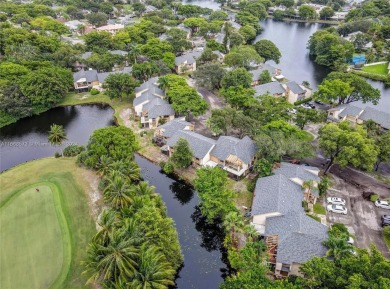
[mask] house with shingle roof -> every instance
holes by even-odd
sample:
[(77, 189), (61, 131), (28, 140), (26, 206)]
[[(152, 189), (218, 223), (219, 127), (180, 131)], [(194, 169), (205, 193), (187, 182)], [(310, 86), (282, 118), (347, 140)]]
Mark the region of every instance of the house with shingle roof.
[(382, 129), (386, 130), (390, 130), (390, 113), (378, 110), (374, 108), (370, 107), (363, 108), (356, 106), (352, 104), (345, 104), (329, 109), (328, 112), (328, 118), (329, 120), (338, 122), (346, 120), (353, 124), (362, 124), (366, 121), (371, 120), (380, 125)]
[(302, 206), (302, 202), (305, 198), (305, 193), (302, 187), (302, 183), (308, 180), (319, 181), (318, 172), (317, 168), (300, 166), (286, 163), (282, 163), (280, 167), (274, 170), (274, 175), (257, 179), (256, 187), (252, 201), (251, 215), (252, 213), (252, 224), (261, 235), (264, 236), (268, 255), (268, 261), (275, 269), (275, 275), (278, 277), (286, 277), (291, 274), (295, 275), (299, 275), (299, 269), (300, 265), (315, 256), (324, 256), (327, 250), (322, 242), (328, 238), (327, 231), (327, 227), (306, 215)]
[(283, 85), (285, 86), (287, 99), (290, 103), (294, 104), (295, 102), (303, 100), (311, 96), (311, 90), (301, 85), (300, 85), (294, 81), (291, 81)]
[(194, 130), (194, 126), (192, 123), (185, 121), (185, 118), (175, 118), (175, 119), (157, 127), (154, 134), (154, 137), (159, 138), (166, 139), (170, 138), (177, 132), (181, 130), (188, 130), (192, 131)]
[(201, 50), (196, 50), (192, 51), (189, 51), (182, 55), (175, 58), (175, 70), (177, 74), (181, 74), (185, 72), (191, 72), (196, 71), (196, 61), (201, 55), (203, 51)]
[(286, 96), (286, 91), (282, 84), (281, 84), (278, 82), (271, 82), (269, 83), (258, 85), (252, 88), (255, 90), (255, 96), (259, 96), (269, 94), (273, 96), (279, 97), (282, 96)]
[(272, 78), (272, 81), (276, 81), (277, 80), (282, 79), (285, 77), (281, 74), (281, 70), (270, 65), (266, 63), (263, 63), (265, 64), (261, 64), (258, 68), (249, 71), (252, 75), (252, 81), (251, 85), (254, 86), (259, 85), (259, 80), (262, 72), (266, 70), (269, 72)]
[(254, 141), (247, 136), (241, 139), (236, 138), (231, 136), (221, 136), (217, 141), (215, 146), (211, 152), (210, 161), (206, 165), (214, 167), (218, 165), (219, 166), (228, 172), (230, 176), (237, 178), (248, 175), (250, 169), (253, 165), (255, 160), (256, 150), (256, 146)]
[(167, 149), (170, 157), (174, 151), (174, 148), (179, 139), (184, 139), (188, 142), (192, 152), (193, 156), (193, 164), (200, 166), (205, 166), (210, 159), (210, 153), (216, 144), (216, 141), (212, 139), (191, 131), (187, 130), (181, 130), (177, 132), (171, 137), (167, 141)]

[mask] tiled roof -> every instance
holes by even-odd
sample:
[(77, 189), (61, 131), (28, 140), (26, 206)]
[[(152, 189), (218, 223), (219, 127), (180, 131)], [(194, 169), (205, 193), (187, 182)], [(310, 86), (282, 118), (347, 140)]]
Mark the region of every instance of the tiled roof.
[(173, 109), (169, 103), (162, 99), (158, 98), (156, 98), (143, 105), (142, 110), (142, 111), (147, 112), (148, 112), (148, 117), (151, 118), (156, 118), (162, 116), (174, 115), (175, 113)]
[(185, 62), (188, 64), (192, 64), (196, 62), (196, 60), (202, 53), (202, 51), (192, 51), (182, 55), (175, 58), (175, 65), (177, 66), (182, 64)]
[[(143, 91), (147, 89), (153, 89), (158, 88), (157, 81), (158, 81), (158, 77), (153, 77), (148, 80), (140, 85), (140, 86), (135, 88), (135, 92), (138, 92)], [(164, 92), (160, 89), (160, 90), (162, 93)], [(164, 95), (163, 93), (162, 96)]]
[(277, 94), (281, 94), (285, 93), (285, 90), (283, 86), (278, 82), (272, 82), (268, 83), (260, 85), (254, 87), (255, 91), (255, 95), (258, 96), (264, 95), (268, 93), (272, 95)]
[(382, 126), (383, 128), (390, 129), (390, 113), (384, 112), (385, 111), (380, 111), (370, 107), (366, 107), (363, 112), (360, 116), (359, 119), (366, 121), (370, 119), (372, 120), (376, 123)]
[(315, 256), (321, 257), (325, 255), (328, 249), (321, 243), (327, 239), (326, 235), (319, 237), (315, 235), (305, 234), (297, 232), (293, 232), (283, 239), (284, 240), (279, 241), (278, 246), (276, 260), (277, 263), (283, 263), (288, 264), (297, 263), (301, 264), (307, 261)]
[(133, 106), (137, 106), (147, 101), (151, 101), (152, 100), (160, 98), (154, 94), (150, 91), (147, 91), (143, 93), (138, 97), (136, 97), (133, 101)]
[(257, 180), (252, 207), (252, 215), (258, 215), (277, 212), (281, 214), (285, 214), (292, 211), (299, 211), (303, 210), (302, 207), (303, 194), (301, 186), (296, 184), (283, 175), (274, 175), (272, 176), (264, 177)]
[(195, 157), (201, 159), (205, 157), (206, 155), (212, 148), (216, 143), (214, 140), (201, 135), (191, 131), (185, 131), (181, 130), (176, 133), (167, 141), (167, 145), (171, 147), (174, 147), (179, 139), (182, 138), (187, 140)]
[(318, 168), (310, 166), (306, 166), (287, 163), (286, 162), (282, 162), (279, 168), (274, 170), (274, 174), (280, 174), (285, 176), (290, 179), (291, 178), (299, 177), (302, 181), (306, 181), (310, 179), (318, 182), (322, 179), (318, 176), (319, 170)]
[(357, 117), (363, 109), (353, 105), (349, 104), (345, 105), (340, 107), (344, 109), (339, 113), (339, 115), (340, 117), (353, 116)]
[(294, 81), (291, 81), (286, 84), (286, 86), (295, 94), (302, 94), (306, 92), (299, 84)]
[(169, 138), (171, 137), (177, 132), (184, 129), (186, 126), (190, 126), (192, 124), (181, 119), (173, 119), (173, 120), (166, 123), (158, 127), (164, 129), (162, 136)]
[(221, 136), (218, 140), (214, 148), (211, 153), (211, 154), (215, 156), (219, 159), (223, 161), (230, 155), (238, 156), (245, 164), (249, 164), (255, 155), (256, 151), (256, 147), (254, 142), (247, 136), (240, 140), (240, 139), (234, 137), (228, 136)]

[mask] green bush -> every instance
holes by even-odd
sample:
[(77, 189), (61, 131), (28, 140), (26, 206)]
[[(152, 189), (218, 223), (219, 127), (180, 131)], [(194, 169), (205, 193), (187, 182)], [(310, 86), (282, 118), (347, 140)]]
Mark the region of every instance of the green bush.
[(389, 239), (390, 239), (390, 226), (386, 226), (384, 229), (384, 236)]
[(373, 202), (377, 201), (379, 197), (377, 194), (374, 194), (370, 196), (370, 200)]
[(172, 163), (169, 162), (165, 164), (163, 168), (163, 170), (166, 174), (170, 174), (174, 172), (174, 167)]
[(247, 190), (250, 192), (254, 192), (256, 186), (257, 178), (256, 178), (252, 180), (250, 180), (247, 184)]
[(85, 148), (84, 146), (74, 145), (69, 145), (63, 150), (63, 154), (65, 157), (69, 157), (76, 156), (81, 153), (81, 152), (85, 150)]
[(309, 212), (310, 211), (308, 207), (308, 203), (306, 201), (302, 201), (302, 207), (303, 207), (305, 212)]
[(54, 157), (56, 158), (60, 158), (62, 156), (61, 153), (57, 152), (55, 152)]
[(297, 106), (304, 103), (310, 102), (312, 99), (311, 97), (309, 98), (298, 101), (297, 100), (294, 104), (294, 106)]
[(92, 88), (90, 92), (91, 95), (96, 95), (100, 93), (100, 91), (98, 89), (94, 88)]

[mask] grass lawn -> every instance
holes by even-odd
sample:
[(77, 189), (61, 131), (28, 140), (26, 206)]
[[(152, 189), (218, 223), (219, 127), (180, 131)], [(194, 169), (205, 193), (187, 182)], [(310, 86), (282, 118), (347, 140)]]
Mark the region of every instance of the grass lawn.
[(319, 222), (321, 222), (321, 218), (317, 216), (310, 214), (306, 214), (307, 216)]
[(81, 274), (83, 268), (79, 263), (86, 258), (86, 247), (96, 230), (94, 221), (90, 213), (89, 200), (85, 193), (89, 189), (89, 185), (83, 176), (84, 170), (76, 166), (74, 158), (57, 159), (47, 158), (20, 165), (0, 174), (1, 191), (0, 196), (0, 226), (1, 230), (0, 239), (1, 248), (0, 253), (0, 289), (11, 289), (38, 288), (42, 289), (73, 288), (85, 288), (86, 279)]
[(326, 211), (325, 207), (324, 207), (319, 203), (317, 202), (313, 207), (313, 209), (314, 213), (324, 215), (326, 215)]
[(387, 246), (390, 251), (390, 237), (386, 237), (385, 235), (384, 239)]
[(102, 103), (110, 105), (115, 111), (114, 115), (120, 125), (123, 125), (122, 120), (119, 116), (120, 111), (125, 108), (132, 108), (132, 102), (128, 99), (122, 99), (122, 101), (118, 99), (111, 99), (103, 93), (100, 93), (96, 95), (91, 95), (88, 91), (83, 93), (71, 93), (66, 96), (58, 105), (59, 106), (76, 105), (80, 104), (97, 103)]
[(388, 68), (388, 63), (384, 63), (386, 64), (380, 64), (369, 66), (364, 66), (362, 69), (363, 71), (371, 73), (383, 75), (387, 76), (388, 75), (388, 71), (387, 66)]

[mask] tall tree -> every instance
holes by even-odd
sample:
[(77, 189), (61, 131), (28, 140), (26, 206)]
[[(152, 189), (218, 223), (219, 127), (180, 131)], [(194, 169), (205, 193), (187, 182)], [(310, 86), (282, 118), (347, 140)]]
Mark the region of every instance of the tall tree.
[(351, 126), (349, 122), (344, 121), (337, 124), (333, 123), (327, 124), (320, 129), (319, 134), (319, 146), (324, 152), (326, 156), (330, 158), (330, 162), (325, 170), (326, 174), (334, 162), (338, 163), (342, 167), (349, 165), (362, 168), (371, 171), (378, 156), (378, 147), (374, 144), (374, 140), (367, 137), (367, 133), (363, 128)]
[(260, 56), (264, 58), (265, 62), (271, 60), (276, 61), (274, 62), (279, 63), (281, 56), (280, 50), (278, 48), (272, 41), (264, 39), (257, 41), (254, 45), (255, 48), (257, 52)]
[(53, 145), (61, 145), (63, 141), (67, 139), (66, 136), (63, 126), (55, 124), (54, 124), (50, 126), (50, 129), (48, 139), (49, 143)]
[(384, 162), (386, 163), (390, 163), (390, 131), (386, 131), (388, 132), (382, 134), (376, 138), (376, 142), (375, 142), (379, 150), (378, 156), (377, 160), (375, 164), (375, 171), (377, 171), (379, 167), (380, 164)]
[(107, 184), (103, 192), (104, 200), (112, 206), (113, 208), (118, 209), (124, 208), (129, 206), (133, 201), (130, 194), (130, 187), (128, 183), (124, 178), (119, 175), (116, 175), (111, 178), (107, 178)]
[(139, 82), (133, 78), (130, 74), (124, 73), (112, 73), (105, 79), (104, 86), (102, 86), (106, 89), (105, 94), (107, 94), (111, 99), (115, 98), (119, 98), (121, 101), (123, 97), (128, 97), (133, 94), (134, 90), (139, 84)]
[(242, 68), (236, 68), (226, 73), (222, 79), (221, 84), (224, 89), (229, 89), (227, 88), (241, 86), (244, 88), (250, 88), (251, 86), (252, 80), (252, 76), (246, 69)]
[(309, 123), (318, 123), (326, 120), (326, 112), (321, 111), (314, 109), (309, 109), (301, 107), (297, 107), (297, 112), (294, 119), (296, 124), (300, 129), (304, 129), (305, 125)]
[(220, 88), (222, 79), (226, 73), (221, 64), (217, 63), (207, 63), (203, 65), (198, 67), (194, 74), (195, 79), (198, 86), (206, 88), (211, 90)]
[(225, 56), (224, 61), (227, 65), (238, 68), (239, 67), (243, 67), (247, 69), (248, 69), (253, 65), (260, 64), (263, 60), (263, 59), (252, 46), (248, 46), (243, 45), (236, 47), (235, 47)]
[(177, 142), (173, 153), (171, 157), (172, 162), (174, 163), (176, 167), (180, 169), (185, 168), (191, 165), (193, 156), (193, 154), (189, 145), (188, 141), (182, 138), (180, 138)]
[(243, 217), (239, 215), (239, 213), (235, 211), (231, 211), (233, 212), (228, 213), (225, 218), (223, 222), (223, 224), (226, 229), (229, 233), (230, 234), (233, 246), (237, 248), (238, 244), (237, 233), (239, 233), (243, 232), (244, 224)]

